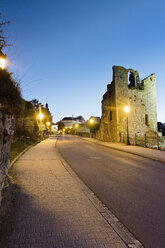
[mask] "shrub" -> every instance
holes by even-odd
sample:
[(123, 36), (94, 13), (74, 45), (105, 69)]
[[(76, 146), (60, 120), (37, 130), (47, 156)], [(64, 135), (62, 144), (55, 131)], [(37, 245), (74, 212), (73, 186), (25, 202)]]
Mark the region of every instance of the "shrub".
[(0, 102), (2, 105), (1, 110), (5, 109), (5, 113), (18, 115), (19, 114), (23, 111), (24, 106), (24, 102), (21, 96), (20, 88), (19, 87), (18, 83), (13, 80), (11, 76), (12, 74), (10, 73), (6, 70), (0, 70)]

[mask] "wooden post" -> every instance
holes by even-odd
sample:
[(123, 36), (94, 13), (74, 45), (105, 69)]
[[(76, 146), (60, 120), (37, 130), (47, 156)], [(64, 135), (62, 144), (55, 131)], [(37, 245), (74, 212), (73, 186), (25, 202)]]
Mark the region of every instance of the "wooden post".
[(147, 137), (145, 133), (145, 147), (147, 147)]
[(159, 151), (160, 149), (159, 136), (159, 135), (157, 132), (157, 147)]
[(135, 144), (137, 147), (137, 134), (135, 132)]

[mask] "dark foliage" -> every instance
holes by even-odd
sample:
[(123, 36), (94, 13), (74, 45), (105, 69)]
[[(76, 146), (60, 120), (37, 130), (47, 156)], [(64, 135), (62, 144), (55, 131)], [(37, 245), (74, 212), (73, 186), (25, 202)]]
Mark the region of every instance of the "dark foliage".
[(39, 110), (39, 106), (43, 107), (43, 105), (38, 101), (40, 100), (34, 99), (33, 99), (30, 101), (32, 105), (33, 105), (35, 110)]
[(165, 136), (165, 123), (157, 122), (158, 130), (158, 132), (162, 132), (162, 135)]
[(6, 42), (6, 38), (3, 34), (3, 29), (2, 31), (3, 26), (10, 24), (10, 22), (5, 20), (5, 18), (0, 12), (0, 51), (5, 47), (9, 46), (11, 45)]
[(8, 70), (0, 70), (0, 104), (2, 104), (2, 110), (4, 107), (6, 112), (10, 114), (15, 114), (15, 115), (19, 114), (20, 115), (23, 110), (24, 106), (24, 102), (21, 96), (21, 94), (19, 86), (12, 78), (11, 75), (12, 74), (6, 71)]
[(58, 126), (58, 130), (62, 130), (65, 126), (63, 122), (59, 121), (57, 124)]

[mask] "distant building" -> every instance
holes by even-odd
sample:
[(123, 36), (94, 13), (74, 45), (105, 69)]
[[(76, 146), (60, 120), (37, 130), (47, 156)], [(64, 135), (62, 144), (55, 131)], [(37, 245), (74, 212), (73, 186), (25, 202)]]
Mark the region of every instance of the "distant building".
[(58, 125), (57, 125), (53, 123), (51, 127), (52, 133), (56, 133), (58, 130)]
[(76, 133), (79, 134), (89, 134), (90, 133), (90, 129), (89, 126), (88, 126), (85, 124), (79, 124), (77, 128), (76, 129)]
[(77, 123), (78, 124), (85, 124), (85, 120), (82, 116), (79, 116), (75, 117), (65, 117), (60, 121), (67, 127), (72, 126)]
[(131, 143), (135, 142), (135, 135), (144, 136), (147, 132), (151, 133), (152, 131), (157, 136), (157, 115), (156, 92), (156, 75), (152, 74), (146, 78), (140, 81), (138, 71), (134, 71), (133, 69), (126, 69), (123, 67), (117, 66), (113, 66), (113, 78), (112, 83), (107, 85), (107, 92), (103, 95), (102, 106), (102, 114), (99, 132), (99, 137), (101, 140), (115, 142), (122, 142), (126, 141), (127, 127), (127, 115), (124, 111), (124, 106), (129, 106), (130, 110), (128, 114), (128, 127), (130, 139)]

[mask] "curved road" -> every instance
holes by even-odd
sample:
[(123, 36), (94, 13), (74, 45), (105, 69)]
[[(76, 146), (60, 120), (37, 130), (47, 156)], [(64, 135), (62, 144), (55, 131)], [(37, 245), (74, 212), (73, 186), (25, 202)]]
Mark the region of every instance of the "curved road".
[(64, 158), (78, 175), (98, 197), (118, 218), (143, 245), (147, 248), (165, 248), (165, 164), (123, 152), (100, 146), (86, 141), (78, 137), (72, 136), (59, 136), (58, 138), (57, 147)]

